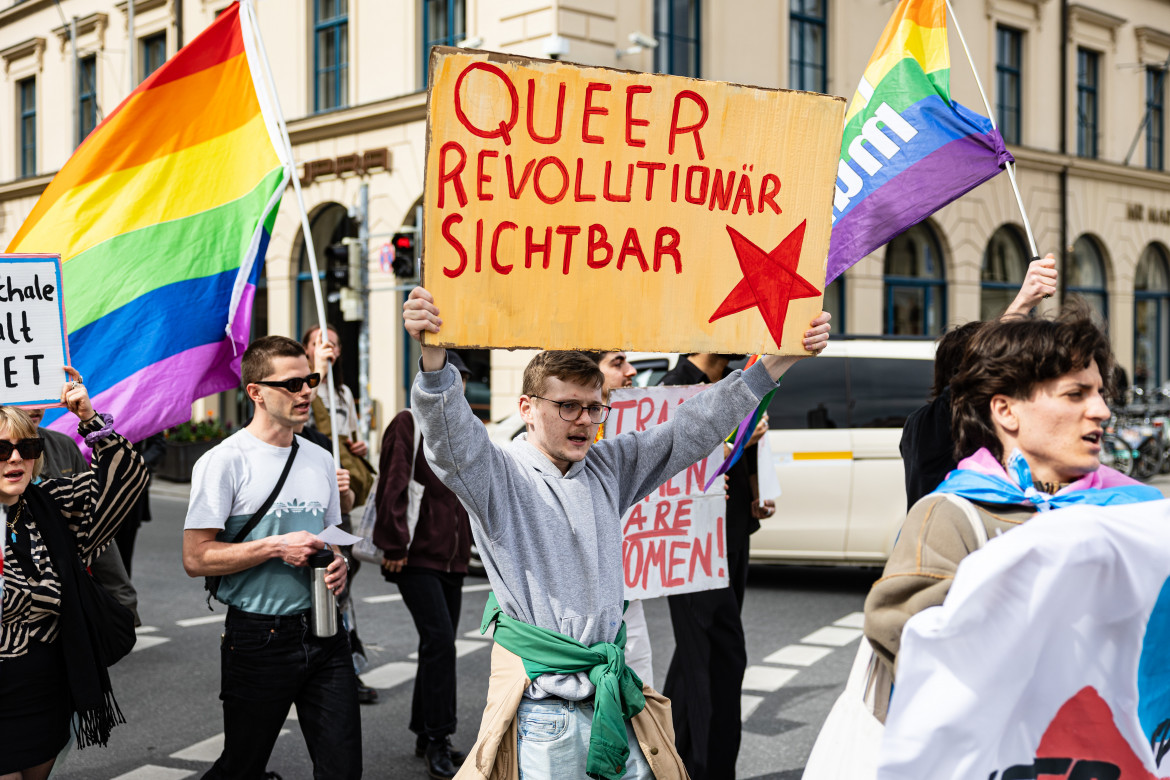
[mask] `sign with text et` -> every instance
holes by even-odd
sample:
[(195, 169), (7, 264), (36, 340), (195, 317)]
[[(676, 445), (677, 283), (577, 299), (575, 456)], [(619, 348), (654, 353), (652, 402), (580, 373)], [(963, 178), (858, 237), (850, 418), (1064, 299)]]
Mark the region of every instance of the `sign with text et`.
[[(626, 599), (643, 599), (727, 587), (728, 571), (725, 541), (726, 496), (723, 480), (717, 480), (707, 492), (703, 487), (723, 462), (723, 449), (721, 445), (707, 457), (669, 479), (633, 506), (623, 517), (623, 564)], [(710, 385), (693, 385), (644, 388), (620, 388), (610, 394), (611, 412), (605, 428), (606, 439), (630, 432), (642, 431), (670, 420), (678, 406)]]
[(0, 405), (27, 406), (60, 406), (61, 387), (66, 378), (63, 368), (69, 361), (66, 324), (61, 291), (60, 256), (53, 255), (0, 254)]
[(844, 109), (842, 98), (438, 47), (431, 53), (423, 249), (423, 285), (433, 294), (443, 320), (441, 333), (426, 342), (444, 346), (706, 352), (802, 353), (801, 336), (821, 308)]

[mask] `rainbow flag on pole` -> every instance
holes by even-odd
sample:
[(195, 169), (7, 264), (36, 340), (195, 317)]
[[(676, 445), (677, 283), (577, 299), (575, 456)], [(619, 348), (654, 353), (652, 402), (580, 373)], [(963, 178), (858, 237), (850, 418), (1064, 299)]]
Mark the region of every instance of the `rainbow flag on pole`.
[[(253, 298), (279, 203), (292, 171), (265, 82), (252, 19), (237, 3), (228, 8), (204, 31), (138, 87), (90, 135), (54, 177), (6, 251), (62, 255), (62, 287), (68, 318), (70, 351), (93, 396), (95, 409), (115, 415), (118, 430), (133, 441), (189, 419), (193, 400), (239, 386), (239, 361), (248, 341)], [(53, 428), (73, 433), (59, 410), (49, 410)]]
[(1013, 159), (990, 120), (951, 100), (949, 81), (950, 65), (944, 0), (901, 0), (882, 34), (847, 112), (836, 189), (826, 282), (833, 280), (857, 261), (939, 209), (995, 175)]

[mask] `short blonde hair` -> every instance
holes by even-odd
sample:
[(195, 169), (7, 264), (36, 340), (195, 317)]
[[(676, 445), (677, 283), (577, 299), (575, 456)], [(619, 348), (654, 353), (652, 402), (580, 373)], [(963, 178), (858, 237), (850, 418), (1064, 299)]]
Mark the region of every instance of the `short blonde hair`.
[[(38, 427), (23, 409), (10, 406), (0, 406), (0, 434), (7, 433), (9, 438), (17, 440), (27, 438), (39, 438)], [(44, 453), (35, 460), (32, 473), (34, 480), (39, 476), (44, 466)]]

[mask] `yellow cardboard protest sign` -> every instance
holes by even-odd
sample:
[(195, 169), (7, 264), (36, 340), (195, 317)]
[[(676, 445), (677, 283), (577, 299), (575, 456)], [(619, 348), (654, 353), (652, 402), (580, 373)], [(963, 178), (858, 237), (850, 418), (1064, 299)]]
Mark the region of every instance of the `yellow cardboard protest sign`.
[(431, 53), (423, 248), (423, 285), (432, 292), (443, 317), (442, 333), (426, 342), (446, 346), (704, 352), (802, 353), (801, 335), (821, 308), (845, 102), (841, 98), (439, 47)]

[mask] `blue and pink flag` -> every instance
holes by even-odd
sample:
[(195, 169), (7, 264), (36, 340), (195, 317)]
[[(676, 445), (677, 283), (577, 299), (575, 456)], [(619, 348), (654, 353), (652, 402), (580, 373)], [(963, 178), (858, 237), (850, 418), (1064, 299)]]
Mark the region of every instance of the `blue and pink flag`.
[(827, 284), (865, 256), (968, 191), (996, 175), (1012, 158), (992, 121), (951, 100), (945, 0), (901, 0), (881, 36), (847, 112), (834, 203), (834, 218), (827, 268)]

